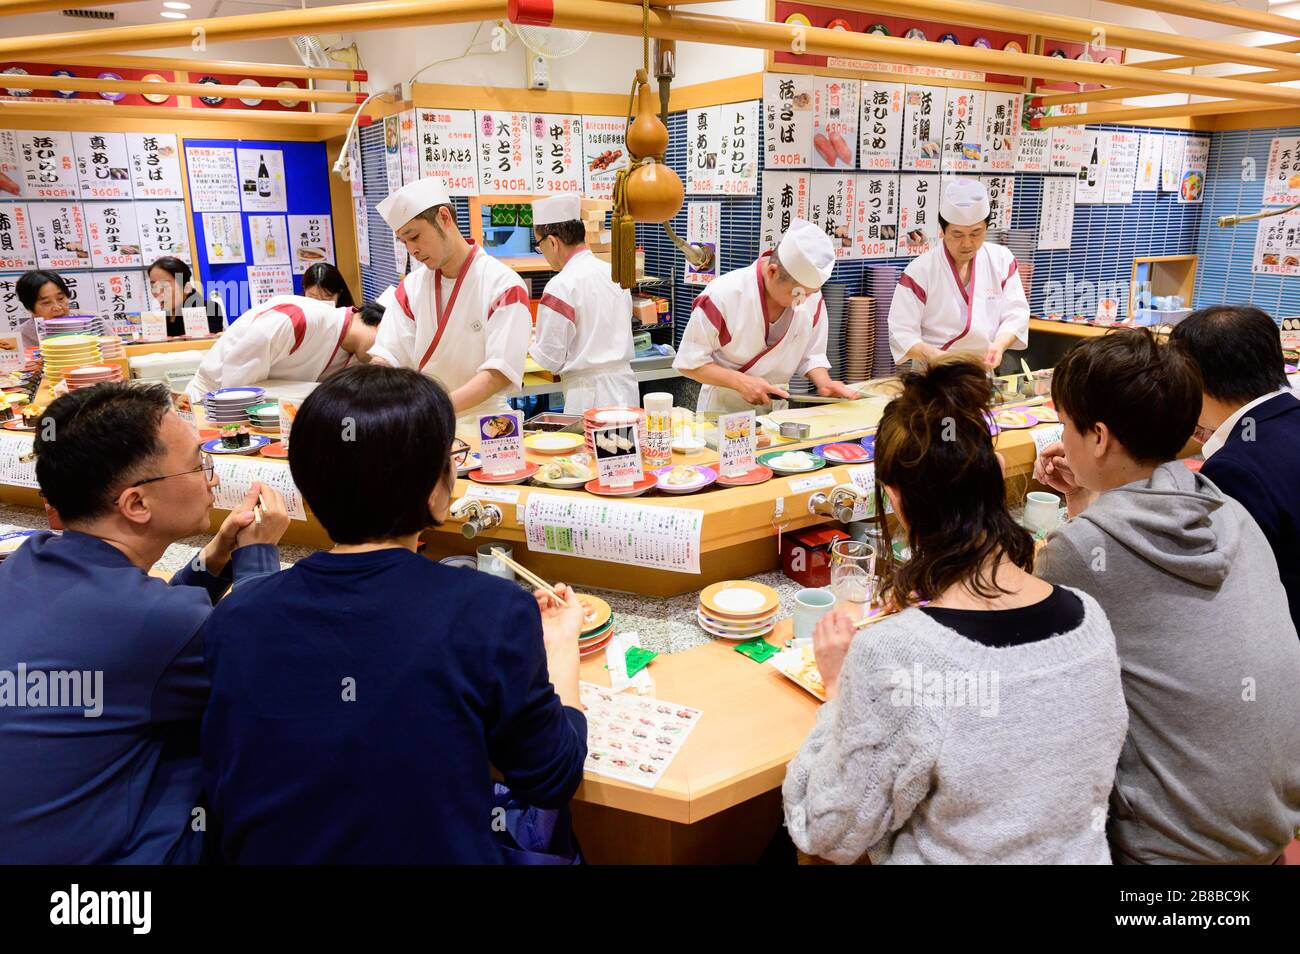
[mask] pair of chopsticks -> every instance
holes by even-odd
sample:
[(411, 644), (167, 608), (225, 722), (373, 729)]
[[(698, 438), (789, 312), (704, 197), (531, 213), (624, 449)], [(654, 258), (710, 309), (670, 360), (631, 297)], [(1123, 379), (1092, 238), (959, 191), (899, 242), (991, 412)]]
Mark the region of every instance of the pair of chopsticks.
[(509, 557), (501, 549), (493, 548), (491, 553), (499, 560), (527, 581), (548, 594), (560, 605), (564, 606), (565, 602), (560, 596), (546, 581)]

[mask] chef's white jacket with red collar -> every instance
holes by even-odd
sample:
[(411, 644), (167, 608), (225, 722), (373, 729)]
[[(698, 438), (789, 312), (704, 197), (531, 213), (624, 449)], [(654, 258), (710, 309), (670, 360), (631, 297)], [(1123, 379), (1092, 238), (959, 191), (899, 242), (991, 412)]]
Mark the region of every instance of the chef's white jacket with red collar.
[(202, 401), (205, 394), (218, 388), (251, 385), (270, 379), (294, 381), (321, 381), (350, 364), (354, 357), (342, 348), (343, 339), (353, 320), (359, 321), (354, 308), (302, 296), (282, 295), (273, 297), (246, 312), (230, 324), (206, 354), (187, 390), (193, 402)]
[[(764, 253), (754, 264), (723, 275), (711, 282), (697, 297), (674, 364), (675, 370), (691, 370), (710, 363), (765, 379), (769, 384), (786, 390), (793, 375), (806, 375), (811, 369), (831, 367), (826, 355), (829, 323), (822, 294), (814, 292), (794, 308), (784, 335), (768, 346), (767, 295), (760, 266), (768, 253)], [(749, 404), (733, 389), (702, 385), (696, 413), (727, 413), (763, 407)]]
[(892, 300), (888, 316), (891, 351), (896, 362), (901, 362), (905, 354), (920, 341), (946, 351), (975, 352), (982, 356), (1002, 332), (1014, 332), (1013, 349), (1027, 347), (1029, 308), (1015, 256), (1005, 247), (985, 242), (976, 253), (966, 285), (959, 282), (957, 266), (941, 241), (938, 246), (915, 259), (905, 269)]
[(611, 280), (610, 266), (594, 256), (588, 248), (575, 253), (547, 284), (538, 306), (534, 341), (529, 353), (541, 367), (560, 376), (566, 414), (582, 413), (593, 407), (617, 405), (640, 406), (639, 390), (630, 363), (634, 354), (631, 293)]
[[(458, 389), (483, 370), (496, 370), (506, 376), (514, 389), (521, 387), (532, 326), (527, 286), (513, 270), (471, 242), (471, 251), (455, 279), (448, 279), (439, 271), (417, 266), (396, 287), (369, 354), (395, 366), (415, 369), (439, 381), (448, 392)], [(476, 407), (461, 411), (458, 421), (509, 410), (505, 389)]]

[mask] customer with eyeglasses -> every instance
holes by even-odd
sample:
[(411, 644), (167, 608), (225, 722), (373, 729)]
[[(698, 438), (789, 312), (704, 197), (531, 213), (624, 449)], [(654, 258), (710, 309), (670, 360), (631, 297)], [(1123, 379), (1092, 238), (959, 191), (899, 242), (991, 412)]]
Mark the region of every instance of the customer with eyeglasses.
[(276, 544), (289, 524), (283, 498), (273, 488), (255, 484), (194, 559), (166, 581), (150, 574), (173, 543), (207, 531), (217, 483), (211, 458), (201, 453), (196, 433), (174, 413), (167, 387), (107, 383), (69, 393), (50, 404), (35, 438), (36, 477), (46, 501), (65, 531), (35, 533), (0, 569), (0, 863), (84, 864), (198, 862), (206, 826), (198, 759), (198, 727), (210, 693), (199, 629), (226, 590), (280, 569)]

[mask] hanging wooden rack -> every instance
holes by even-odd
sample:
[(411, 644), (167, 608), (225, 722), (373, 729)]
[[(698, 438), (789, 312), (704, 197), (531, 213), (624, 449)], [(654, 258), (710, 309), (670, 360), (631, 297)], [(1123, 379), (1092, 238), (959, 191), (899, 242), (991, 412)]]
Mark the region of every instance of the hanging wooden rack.
[(15, 61), (69, 67), (75, 66), (150, 71), (158, 70), (215, 72), (248, 76), (269, 76), (279, 78), (361, 82), (369, 80), (367, 71), (342, 68), (318, 68), (299, 65), (258, 63), (218, 60), (197, 60), (184, 58), (106, 54), (95, 56), (71, 56), (61, 55), (48, 57), (26, 56), (16, 57)]
[(42, 90), (59, 90), (118, 93), (183, 95), (198, 97), (258, 98), (272, 101), (289, 100), (360, 105), (366, 98), (366, 94), (343, 91), (302, 89), (295, 87), (292, 91), (278, 87), (249, 86), (170, 82), (154, 82), (123, 80), (107, 80), (72, 77), (30, 75), (21, 77), (21, 87)]

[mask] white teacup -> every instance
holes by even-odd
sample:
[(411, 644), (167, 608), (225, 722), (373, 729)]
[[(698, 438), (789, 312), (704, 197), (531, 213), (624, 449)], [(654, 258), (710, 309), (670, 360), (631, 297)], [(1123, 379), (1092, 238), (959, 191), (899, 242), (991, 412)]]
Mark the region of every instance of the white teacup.
[(1039, 491), (1035, 491), (1027, 493), (1023, 515), (1023, 525), (1032, 532), (1046, 534), (1057, 528), (1060, 521), (1060, 497), (1054, 493)]

